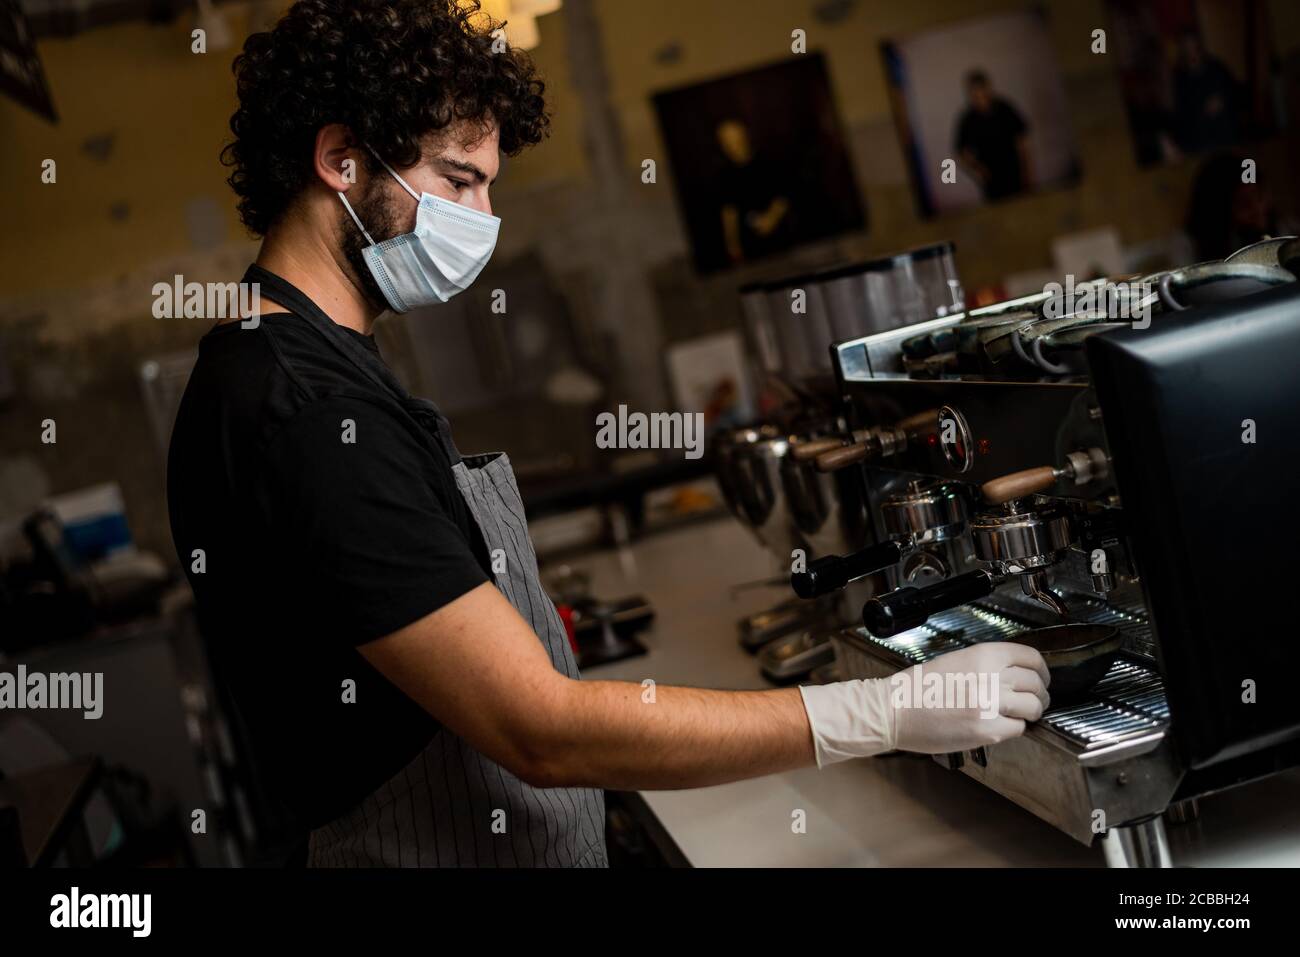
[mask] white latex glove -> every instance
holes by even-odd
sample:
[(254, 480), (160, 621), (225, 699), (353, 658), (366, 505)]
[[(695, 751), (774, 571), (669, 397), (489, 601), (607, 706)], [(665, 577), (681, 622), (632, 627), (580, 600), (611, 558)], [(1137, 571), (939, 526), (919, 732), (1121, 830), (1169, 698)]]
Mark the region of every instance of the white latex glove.
[(1008, 642), (988, 642), (955, 651), (882, 679), (857, 680), (799, 688), (812, 729), (818, 767), (852, 758), (870, 756), (896, 749), (924, 753), (948, 753), (992, 744), (1023, 734), (1026, 721), (1037, 721), (1049, 704), (1047, 668), (1039, 652), (1027, 646)]

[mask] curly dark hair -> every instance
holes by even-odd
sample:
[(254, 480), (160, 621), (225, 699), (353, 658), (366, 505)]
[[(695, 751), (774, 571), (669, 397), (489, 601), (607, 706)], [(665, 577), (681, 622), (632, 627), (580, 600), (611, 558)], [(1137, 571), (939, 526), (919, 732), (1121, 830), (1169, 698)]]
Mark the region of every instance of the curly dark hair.
[[(514, 48), (495, 53), (492, 31), (503, 25), (480, 11), (477, 0), (298, 0), (271, 31), (251, 34), (234, 62), (239, 106), (229, 122), (235, 139), (222, 150), (221, 161), (234, 169), (228, 181), (239, 197), (240, 220), (254, 233), (263, 236), (310, 181), (316, 133), (325, 125), (338, 122), (400, 169), (415, 165), (420, 159), (421, 138), (459, 121), (498, 127), (501, 150), (511, 156), (538, 142), (549, 132), (543, 85), (529, 57)], [(377, 163), (366, 153), (367, 168), (376, 171)]]

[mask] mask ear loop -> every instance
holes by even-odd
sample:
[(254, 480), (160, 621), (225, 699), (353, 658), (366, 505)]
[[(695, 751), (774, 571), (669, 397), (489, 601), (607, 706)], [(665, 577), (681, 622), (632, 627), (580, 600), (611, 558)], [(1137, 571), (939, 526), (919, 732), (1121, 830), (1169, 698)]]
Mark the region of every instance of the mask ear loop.
[[(373, 148), (366, 143), (366, 147), (386, 170), (417, 202), (421, 202), (422, 197), (413, 190), (406, 182)], [(337, 193), (356, 225), (371, 246), (377, 245), (363, 225), (344, 194), (341, 191)]]
[(398, 173), (367, 143), (366, 147), (372, 154), (397, 181), (418, 203), (422, 199), (421, 195), (414, 191)]
[(339, 191), (337, 194), (356, 225), (371, 246), (377, 245), (373, 239), (362, 224), (343, 192)]

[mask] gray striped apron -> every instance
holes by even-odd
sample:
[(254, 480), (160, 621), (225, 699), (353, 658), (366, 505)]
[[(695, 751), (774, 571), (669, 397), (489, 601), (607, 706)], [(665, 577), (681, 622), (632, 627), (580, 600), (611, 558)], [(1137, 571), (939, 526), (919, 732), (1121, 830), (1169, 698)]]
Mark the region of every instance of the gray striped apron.
[[(606, 867), (603, 791), (587, 788), (535, 789), (479, 753), (454, 734), (442, 727), (416, 758), (351, 811), (310, 834), (308, 864), (316, 867), (519, 866)], [(350, 339), (310, 298), (282, 277), (253, 264), (244, 275), (244, 283), (258, 283), (274, 301), (305, 318), (364, 375), (391, 392), (444, 449), (452, 462), (456, 484), (481, 532), (495, 568), (503, 557), (505, 572), (494, 573), (497, 586), (533, 629), (559, 672), (575, 680), (579, 674), (563, 623), (543, 588), (514, 474), (504, 453), (462, 458), (451, 439), (449, 425), (432, 401), (410, 396), (378, 358)]]
[[(533, 788), (444, 728), (411, 763), (346, 815), (311, 832), (308, 865), (357, 867), (518, 866), (606, 867), (603, 792), (589, 788)], [(456, 483), (482, 533), (495, 567), (504, 563), (505, 571), (494, 576), (496, 585), (539, 636), (557, 670), (571, 678), (580, 677), (564, 626), (554, 605), (542, 588), (536, 558), (529, 538), (522, 501), (506, 454), (469, 456), (453, 467)]]

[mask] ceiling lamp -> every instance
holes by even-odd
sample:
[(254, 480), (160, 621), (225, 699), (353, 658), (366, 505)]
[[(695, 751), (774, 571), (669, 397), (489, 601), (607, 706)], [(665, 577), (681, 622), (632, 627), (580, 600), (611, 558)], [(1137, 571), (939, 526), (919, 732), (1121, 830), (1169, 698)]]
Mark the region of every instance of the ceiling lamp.
[(527, 50), (533, 49), (538, 45), (540, 38), (536, 17), (558, 11), (562, 5), (562, 0), (480, 0), (480, 9), (494, 20), (506, 22), (506, 39), (511, 46)]

